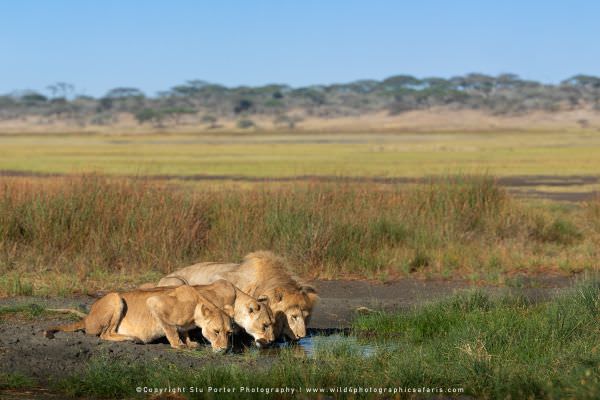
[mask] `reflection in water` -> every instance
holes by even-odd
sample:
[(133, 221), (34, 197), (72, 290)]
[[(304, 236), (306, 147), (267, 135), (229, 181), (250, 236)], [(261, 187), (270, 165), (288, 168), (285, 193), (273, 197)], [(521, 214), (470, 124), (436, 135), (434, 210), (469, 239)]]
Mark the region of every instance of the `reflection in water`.
[(281, 349), (289, 349), (295, 354), (303, 355), (310, 358), (315, 358), (320, 351), (333, 351), (338, 348), (346, 352), (354, 353), (366, 358), (375, 355), (377, 350), (376, 345), (361, 343), (357, 338), (338, 333), (327, 335), (316, 333), (312, 333), (296, 342), (276, 342), (270, 348), (262, 350), (266, 353), (272, 355), (277, 355)]

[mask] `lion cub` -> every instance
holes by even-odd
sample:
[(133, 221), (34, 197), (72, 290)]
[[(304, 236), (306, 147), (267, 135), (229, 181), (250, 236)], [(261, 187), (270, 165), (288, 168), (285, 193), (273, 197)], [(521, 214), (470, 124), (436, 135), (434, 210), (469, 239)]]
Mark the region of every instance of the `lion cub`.
[(161, 288), (138, 290), (119, 293), (115, 292), (107, 294), (93, 304), (89, 314), (79, 322), (50, 328), (44, 334), (51, 339), (58, 330), (68, 332), (83, 330), (90, 335), (99, 335), (103, 340), (122, 341), (129, 340), (146, 343), (165, 336), (173, 348), (180, 348), (184, 345), (179, 336), (181, 332), (187, 347), (194, 348), (199, 344), (190, 340), (188, 331), (197, 326), (201, 329), (203, 335), (211, 344), (214, 351), (223, 351), (227, 349), (229, 336), (232, 331), (231, 320), (233, 309), (225, 304), (221, 310), (208, 300), (194, 288), (186, 285), (174, 288)]

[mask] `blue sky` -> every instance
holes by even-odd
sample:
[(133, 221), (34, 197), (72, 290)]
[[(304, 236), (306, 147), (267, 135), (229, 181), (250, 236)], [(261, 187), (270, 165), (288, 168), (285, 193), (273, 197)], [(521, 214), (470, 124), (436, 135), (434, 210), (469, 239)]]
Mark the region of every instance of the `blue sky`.
[(600, 75), (599, 27), (600, 1), (478, 0), (361, 1), (345, 0), (298, 1), (276, 0), (263, 1), (105, 0), (3, 0), (0, 4), (0, 94), (19, 89), (43, 90), (47, 85), (59, 81), (73, 83), (80, 94), (101, 95), (111, 88), (119, 86), (138, 87), (150, 95), (190, 79), (201, 79), (230, 86), (286, 83), (296, 86), (321, 83), (344, 82), (366, 78), (380, 79), (396, 74), (449, 77), (470, 72), (496, 73), (513, 72), (526, 78), (555, 83), (577, 73)]

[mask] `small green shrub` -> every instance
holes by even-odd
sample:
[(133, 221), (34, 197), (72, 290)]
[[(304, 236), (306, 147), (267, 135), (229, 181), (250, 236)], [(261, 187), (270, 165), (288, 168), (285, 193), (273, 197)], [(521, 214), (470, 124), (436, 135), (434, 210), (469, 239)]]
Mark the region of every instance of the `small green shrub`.
[(245, 129), (252, 128), (256, 126), (254, 122), (252, 120), (248, 119), (240, 119), (237, 123), (237, 127), (241, 129)]

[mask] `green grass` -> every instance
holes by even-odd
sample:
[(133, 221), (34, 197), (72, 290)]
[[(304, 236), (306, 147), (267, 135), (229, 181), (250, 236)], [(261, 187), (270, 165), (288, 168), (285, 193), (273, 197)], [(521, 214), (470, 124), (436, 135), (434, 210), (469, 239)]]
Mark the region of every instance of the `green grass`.
[[(72, 395), (93, 395), (105, 397), (120, 397), (135, 396), (135, 387), (231, 387), (281, 387), (306, 388), (321, 387), (327, 390), (332, 387), (399, 387), (464, 388), (465, 393), (477, 398), (594, 399), (600, 395), (600, 284), (592, 282), (580, 286), (572, 292), (549, 302), (534, 303), (518, 297), (490, 298), (479, 292), (460, 294), (447, 300), (395, 314), (379, 313), (356, 317), (352, 330), (355, 336), (337, 343), (327, 341), (315, 346), (314, 357), (308, 357), (288, 349), (269, 360), (228, 356), (224, 363), (193, 370), (159, 362), (148, 364), (120, 362), (98, 358), (83, 372), (57, 383), (57, 388)], [(201, 395), (184, 394), (192, 398), (216, 398), (224, 395), (205, 393)], [(261, 397), (257, 395), (242, 395), (238, 393), (226, 397), (232, 398)], [(372, 351), (365, 353), (363, 346), (368, 346)]]
[(235, 261), (258, 249), (269, 249), (285, 256), (299, 274), (328, 278), (352, 275), (370, 278), (395, 278), (412, 274), (421, 277), (463, 278), (501, 282), (512, 272), (536, 272), (552, 270), (564, 273), (596, 269), (599, 252), (596, 244), (599, 239), (597, 204), (593, 202), (583, 207), (560, 207), (526, 204), (514, 199), (489, 176), (454, 176), (417, 186), (380, 189), (371, 184), (313, 184), (291, 187), (258, 186), (251, 189), (225, 189), (218, 191), (202, 191), (157, 184), (143, 180), (110, 179), (102, 176), (89, 175), (75, 178), (46, 180), (0, 179), (0, 290), (7, 295), (59, 295), (151, 281), (179, 267), (203, 260)]
[(36, 385), (36, 381), (27, 376), (20, 373), (8, 373), (0, 372), (0, 390), (7, 389), (15, 389), (30, 388)]
[(410, 134), (341, 134), (219, 135), (196, 135), (66, 136), (0, 136), (0, 169), (27, 171), (68, 173), (89, 172), (136, 175), (155, 174), (183, 175), (200, 174), (272, 177), (299, 175), (401, 176), (422, 176), (455, 173), (474, 173), (484, 170), (494, 175), (566, 175), (594, 173), (600, 169), (600, 135), (589, 133), (544, 132), (540, 133), (507, 132), (485, 133)]

